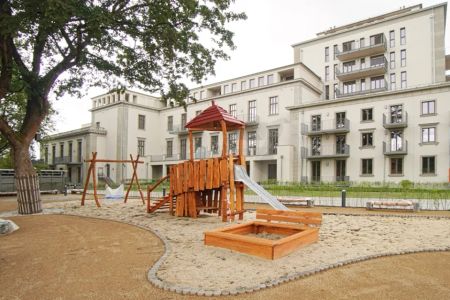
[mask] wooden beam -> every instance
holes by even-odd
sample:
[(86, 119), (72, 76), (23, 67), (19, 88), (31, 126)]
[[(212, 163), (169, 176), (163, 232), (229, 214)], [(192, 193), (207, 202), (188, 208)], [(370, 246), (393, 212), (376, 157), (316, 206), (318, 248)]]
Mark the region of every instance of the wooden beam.
[(193, 130), (189, 129), (188, 134), (190, 150), (190, 160), (193, 161), (194, 159), (194, 151), (193, 138), (192, 131)]
[(223, 120), (221, 120), (220, 123), (223, 136), (222, 151), (222, 158), (226, 158), (227, 154), (227, 147), (228, 149), (227, 140), (227, 133), (226, 122)]
[(245, 166), (244, 146), (244, 127), (242, 127), (240, 128), (239, 145), (239, 164), (243, 166)]
[[(132, 163), (136, 162), (135, 160), (117, 160), (101, 159), (97, 159), (94, 161), (98, 163), (107, 162), (124, 163)], [(91, 160), (84, 160), (84, 162), (92, 162), (92, 158)], [(136, 161), (138, 162), (137, 163), (141, 164), (145, 162), (143, 161)]]

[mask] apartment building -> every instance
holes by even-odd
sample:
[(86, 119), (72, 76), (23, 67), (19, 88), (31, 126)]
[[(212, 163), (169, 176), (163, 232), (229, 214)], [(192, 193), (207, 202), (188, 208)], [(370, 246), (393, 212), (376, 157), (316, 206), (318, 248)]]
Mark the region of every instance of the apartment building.
[[(293, 45), (294, 60), (293, 64), (192, 89), (187, 108), (161, 102), (158, 98), (131, 91), (103, 94), (92, 99), (92, 122), (88, 128), (49, 137), (43, 155), (53, 166), (78, 172), (78, 165), (65, 164), (66, 151), (75, 153), (73, 141), (84, 141), (82, 157), (90, 157), (90, 152), (97, 151), (99, 157), (114, 159), (126, 159), (129, 154), (139, 154), (144, 162), (138, 169), (140, 178), (158, 178), (165, 175), (169, 166), (189, 157), (189, 146), (184, 125), (201, 111), (210, 105), (213, 100), (237, 118), (246, 122), (245, 143), (247, 170), (254, 180), (303, 181), (385, 181), (444, 182), (448, 181), (449, 155), (450, 83), (446, 81), (446, 59), (444, 46), (446, 3), (425, 8), (418, 5), (318, 33), (316, 38)], [(194, 136), (194, 154), (195, 158), (214, 157), (221, 153), (221, 132), (196, 132)], [(123, 164), (99, 164), (97, 171), (119, 182), (131, 177), (131, 167)], [(236, 151), (238, 132), (230, 132), (228, 138), (230, 142), (228, 152)]]

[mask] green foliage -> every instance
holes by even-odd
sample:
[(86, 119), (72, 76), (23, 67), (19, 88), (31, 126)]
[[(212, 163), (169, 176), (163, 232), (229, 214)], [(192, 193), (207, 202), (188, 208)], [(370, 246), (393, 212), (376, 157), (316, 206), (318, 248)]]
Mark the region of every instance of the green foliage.
[(400, 182), (400, 186), (404, 189), (409, 189), (413, 187), (413, 182), (412, 182), (408, 180), (403, 180)]

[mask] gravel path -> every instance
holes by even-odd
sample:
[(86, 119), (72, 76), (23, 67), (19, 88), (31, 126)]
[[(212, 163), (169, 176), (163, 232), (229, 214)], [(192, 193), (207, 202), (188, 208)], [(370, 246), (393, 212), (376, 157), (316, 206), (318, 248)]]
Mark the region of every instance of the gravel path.
[[(166, 252), (149, 272), (149, 279), (158, 287), (181, 293), (204, 295), (223, 295), (254, 291), (306, 276), (320, 271), (350, 263), (382, 256), (425, 251), (435, 251), (450, 250), (450, 219), (425, 217), (324, 215), (319, 242), (302, 248), (283, 258), (273, 261), (266, 260), (220, 248), (203, 246), (203, 232), (212, 229), (224, 226), (216, 216), (203, 216), (197, 219), (171, 217), (166, 213), (146, 214), (143, 206), (136, 201), (126, 204), (104, 201), (102, 209), (95, 208), (93, 202), (81, 208), (78, 202), (54, 203), (45, 206), (53, 208), (47, 212), (54, 213), (58, 211), (69, 214), (118, 220), (150, 229), (162, 239), (166, 247)], [(245, 213), (245, 220), (255, 219), (255, 213)]]

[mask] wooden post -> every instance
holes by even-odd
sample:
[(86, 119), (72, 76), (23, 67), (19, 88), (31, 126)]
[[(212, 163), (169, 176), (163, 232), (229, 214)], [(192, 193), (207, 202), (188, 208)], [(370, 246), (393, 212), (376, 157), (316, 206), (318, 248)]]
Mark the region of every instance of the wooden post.
[(228, 149), (227, 140), (227, 133), (226, 122), (223, 120), (221, 120), (220, 123), (223, 136), (222, 151), (222, 158), (226, 158), (227, 154), (227, 147)]
[(244, 127), (242, 127), (240, 128), (239, 145), (239, 164), (243, 166), (245, 166), (244, 148)]
[(192, 131), (190, 128), (188, 131), (188, 135), (190, 147), (190, 160), (193, 161), (194, 159), (194, 151), (193, 138)]
[(94, 157), (92, 163), (91, 161), (92, 167), (92, 173), (93, 181), (94, 197), (97, 207), (99, 207), (101, 206), (98, 200), (97, 189), (97, 180), (95, 170), (96, 172), (96, 162)]
[(224, 184), (221, 188), (220, 196), (221, 200), (221, 209), (222, 221), (225, 222), (227, 221), (227, 186), (225, 185)]
[[(85, 202), (86, 195), (88, 186), (90, 179), (90, 178), (92, 171), (92, 161), (90, 161), (88, 170), (87, 175), (87, 177), (85, 181), (84, 189), (83, 190), (81, 202), (81, 206), (84, 206)], [(92, 152), (92, 155), (94, 162), (97, 154), (97, 153), (98, 152)]]
[(230, 153), (228, 161), (229, 172), (229, 179), (230, 195), (229, 199), (230, 205), (230, 214), (231, 220), (234, 220), (235, 204), (235, 188), (234, 175), (234, 171), (233, 154)]

